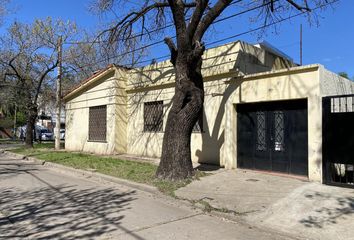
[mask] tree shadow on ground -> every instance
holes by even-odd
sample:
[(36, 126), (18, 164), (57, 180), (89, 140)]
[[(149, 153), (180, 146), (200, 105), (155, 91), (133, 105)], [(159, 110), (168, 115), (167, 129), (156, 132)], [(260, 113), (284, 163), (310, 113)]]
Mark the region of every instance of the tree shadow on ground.
[(327, 194), (315, 192), (315, 193), (305, 195), (306, 198), (314, 200), (314, 202), (318, 202), (325, 201), (331, 203), (326, 205), (331, 207), (323, 207), (319, 208), (311, 215), (304, 219), (300, 220), (300, 223), (309, 228), (323, 228), (329, 225), (337, 224), (340, 219), (343, 219), (354, 215), (354, 196), (345, 196), (337, 197), (332, 194)]
[(132, 238), (139, 239), (143, 239), (120, 225), (121, 221), (124, 217), (122, 211), (129, 209), (130, 202), (135, 200), (135, 191), (131, 191), (119, 193), (115, 188), (88, 188), (80, 189), (75, 185), (59, 185), (53, 186), (27, 170), (27, 172), (42, 182), (47, 186), (27, 190), (15, 188), (1, 188), (0, 203), (0, 239), (28, 238), (41, 239), (92, 239), (104, 236), (109, 237), (112, 232), (128, 233)]
[(221, 167), (217, 165), (209, 164), (201, 164), (193, 169), (196, 169), (194, 170), (203, 171), (216, 171), (220, 169)]

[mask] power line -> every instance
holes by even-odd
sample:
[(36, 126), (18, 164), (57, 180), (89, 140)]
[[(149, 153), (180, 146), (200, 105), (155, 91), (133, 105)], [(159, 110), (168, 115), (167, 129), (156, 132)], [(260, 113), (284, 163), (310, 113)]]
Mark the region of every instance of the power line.
[[(233, 39), (241, 36), (244, 35), (270, 27), (280, 23), (294, 18), (302, 15), (308, 13), (308, 11), (304, 11), (290, 16), (286, 18), (283, 18), (268, 24), (239, 33), (228, 37), (211, 42), (206, 43), (205, 45), (208, 46), (218, 43)], [(95, 63), (82, 66), (78, 67), (82, 69), (84, 69), (83, 68), (97, 64), (113, 58), (121, 57), (131, 53), (137, 51), (157, 45), (164, 42), (163, 39), (162, 41), (158, 41), (138, 48), (118, 55), (112, 56), (107, 59), (102, 60)], [(333, 0), (333, 1), (323, 4), (312, 9), (311, 10), (311, 11), (315, 11), (319, 9), (327, 6), (334, 3), (338, 2), (340, 0)], [(156, 59), (161, 59), (167, 57), (169, 57), (169, 55), (165, 55), (160, 57), (142, 61), (140, 62), (135, 63), (138, 64), (146, 62), (150, 62)], [(66, 72), (71, 72), (75, 71), (74, 68), (73, 70), (68, 71)], [(239, 16), (238, 12), (237, 14), (233, 14)], [(225, 17), (228, 19), (231, 17)], [(263, 3), (261, 6), (264, 5)], [(244, 13), (242, 14), (245, 14), (245, 10)], [(254, 8), (251, 9), (254, 10)]]
[[(152, 33), (160, 31), (164, 29), (170, 28), (170, 27), (174, 26), (174, 22), (170, 22), (168, 23), (162, 27), (149, 31), (147, 31), (144, 33), (137, 34), (132, 36), (127, 39), (117, 39), (117, 41), (126, 40), (137, 38), (147, 35), (149, 35)], [(107, 43), (110, 41), (107, 40), (103, 41), (69, 41), (62, 43), (71, 45), (76, 44), (88, 44), (103, 43)], [(244, 0), (238, 0), (233, 2), (228, 6), (230, 6), (241, 2)], [(185, 19), (187, 20), (187, 21), (191, 19), (189, 18)], [(219, 21), (214, 21), (214, 23), (218, 22)], [(253, 3), (251, 3), (247, 5), (251, 5)], [(278, 1), (280, 0), (276, 0), (274, 1)]]
[[(211, 24), (211, 25), (239, 16), (263, 7), (269, 4), (270, 3), (265, 3), (258, 6), (236, 13), (220, 19), (218, 19)], [(134, 38), (153, 33), (153, 32), (161, 30), (169, 27), (174, 26), (173, 22), (172, 24), (153, 30), (149, 32), (145, 32), (145, 33), (133, 36), (127, 39), (132, 39)], [(105, 59), (99, 62), (97, 63), (99, 63), (118, 57), (124, 56), (130, 53), (132, 53), (142, 49), (136, 49), (132, 51), (125, 54), (126, 53), (120, 54), (122, 55), (108, 57), (108, 59)], [(107, 43), (110, 41), (101, 41), (93, 42), (86, 41), (82, 42), (76, 42), (76, 44), (84, 43), (88, 44), (101, 43)], [(169, 55), (161, 57), (160, 57), (149, 60), (145, 60), (137, 63), (143, 63), (158, 59), (162, 59), (168, 57)], [(233, 5), (241, 2), (244, 0), (238, 0), (232, 3), (228, 6)], [(157, 42), (152, 45), (162, 44), (165, 41), (161, 40)], [(250, 3), (246, 5), (249, 6), (253, 3)], [(278, 0), (274, 0), (274, 2), (280, 1)], [(171, 37), (176, 39), (176, 36)], [(142, 48), (144, 48), (147, 46), (143, 46)], [(149, 47), (150, 47), (150, 45), (146, 45)], [(187, 20), (189, 19), (191, 18), (187, 18)]]
[[(121, 57), (127, 55), (136, 51), (142, 50), (149, 47), (164, 43), (164, 40), (159, 40), (161, 41), (154, 42), (152, 43), (133, 50), (120, 54), (109, 57), (106, 59), (104, 59), (95, 63), (90, 64), (79, 67), (80, 69), (84, 68), (88, 66), (95, 65), (95, 64), (104, 62), (104, 61), (119, 57)], [(269, 4), (270, 3), (264, 3), (266, 4), (262, 4), (256, 7), (251, 8), (237, 13), (223, 18), (218, 20), (214, 21), (211, 25), (224, 21), (231, 18), (245, 14), (248, 12), (253, 11), (257, 9), (265, 6)], [(238, 0), (234, 2), (231, 4), (235, 4), (240, 2), (243, 0)], [(161, 59), (166, 56), (162, 56), (164, 57), (160, 57), (152, 59), (150, 60)], [(143, 60), (145, 61), (140, 62), (138, 63), (148, 62), (148, 60)], [(93, 42), (80, 42), (83, 43), (95, 43)], [(153, 31), (148, 32), (150, 33), (146, 33), (144, 34), (149, 34), (153, 32)], [(176, 36), (174, 36), (170, 38), (176, 38)], [(276, 0), (274, 1), (278, 1), (280, 0)], [(174, 24), (170, 25), (173, 26), (173, 25)], [(73, 71), (75, 70), (70, 70)]]

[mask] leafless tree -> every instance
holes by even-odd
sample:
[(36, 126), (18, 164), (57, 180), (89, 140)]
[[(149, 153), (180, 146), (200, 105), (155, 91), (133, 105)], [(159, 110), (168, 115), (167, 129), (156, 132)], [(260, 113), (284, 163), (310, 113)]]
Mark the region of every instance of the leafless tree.
[(35, 126), (35, 122), (38, 114), (38, 101), (46, 86), (48, 86), (50, 79), (54, 78), (53, 71), (58, 65), (57, 52), (57, 39), (61, 36), (66, 40), (75, 30), (75, 25), (58, 20), (56, 22), (48, 18), (44, 20), (37, 20), (32, 24), (28, 24), (14, 23), (9, 29), (6, 35), (0, 39), (1, 43), (0, 56), (0, 65), (4, 72), (4, 77), (1, 81), (0, 85), (13, 89), (13, 93), (15, 97), (23, 107), (26, 113), (27, 122), (26, 139), (26, 147), (33, 147), (33, 131)]
[(79, 82), (91, 76), (94, 72), (106, 67), (113, 62), (113, 63), (117, 64), (134, 66), (144, 55), (144, 49), (142, 49), (136, 54), (122, 54), (126, 52), (132, 52), (139, 44), (136, 39), (132, 39), (128, 44), (123, 46), (119, 45), (110, 45), (104, 40), (96, 37), (100, 34), (93, 33), (89, 34), (83, 30), (77, 30), (81, 33), (76, 37), (77, 41), (66, 42), (70, 46), (64, 49), (63, 64), (64, 71), (63, 74), (63, 87), (64, 93), (67, 92)]
[(0, 0), (0, 24), (1, 26), (3, 22), (5, 17), (9, 12), (8, 5), (10, 2), (10, 0)]
[[(160, 179), (178, 180), (187, 178), (193, 175), (190, 144), (192, 130), (202, 112), (204, 97), (203, 77), (201, 73), (202, 58), (205, 48), (203, 37), (212, 24), (226, 8), (230, 7), (233, 3), (242, 1), (224, 0), (146, 0), (135, 4), (136, 7), (115, 21), (115, 24), (103, 33), (108, 33), (110, 42), (125, 42), (135, 37), (145, 35), (151, 36), (151, 29), (164, 29), (168, 17), (172, 18), (176, 35), (175, 39), (167, 36), (164, 40), (170, 51), (171, 61), (175, 70), (175, 93), (168, 116), (164, 135), (161, 159), (156, 175)], [(262, 20), (266, 26), (278, 17), (292, 11), (303, 11), (310, 15), (311, 7), (318, 7), (331, 1), (328, 0), (243, 0), (249, 7), (258, 4), (263, 5), (258, 14), (258, 21)], [(96, 0), (96, 8), (105, 11), (110, 11), (116, 7), (125, 7), (129, 1), (121, 0)]]

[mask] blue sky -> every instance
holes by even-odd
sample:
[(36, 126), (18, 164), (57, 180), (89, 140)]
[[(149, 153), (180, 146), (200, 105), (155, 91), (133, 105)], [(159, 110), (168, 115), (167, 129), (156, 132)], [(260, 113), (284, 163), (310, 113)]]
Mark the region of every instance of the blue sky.
[[(300, 23), (303, 23), (303, 64), (320, 63), (333, 72), (346, 71), (350, 77), (354, 76), (354, 49), (350, 46), (354, 41), (354, 28), (349, 26), (354, 12), (354, 2), (349, 0), (342, 0), (335, 5), (335, 9), (328, 9), (320, 14), (319, 26), (310, 26), (304, 17), (300, 17), (279, 25), (278, 31), (275, 35), (270, 28), (260, 40), (256, 33), (244, 35), (234, 40), (240, 39), (252, 43), (262, 40), (267, 41), (293, 58), (295, 62), (299, 62), (299, 35)], [(73, 20), (80, 26), (87, 29), (88, 31), (97, 29), (99, 25), (105, 22), (105, 19), (100, 18), (91, 14), (88, 10), (90, 0), (12, 0), (11, 7), (17, 10), (5, 18), (5, 23), (0, 29), (0, 34), (4, 32), (6, 28), (12, 21), (16, 20), (22, 22), (31, 22), (36, 18), (44, 18), (49, 16), (66, 20)], [(206, 43), (240, 33), (260, 25), (250, 23), (249, 16), (245, 16), (237, 19), (232, 19), (215, 25), (214, 29), (204, 39)], [(167, 47), (161, 45), (150, 49), (150, 53), (149, 58), (157, 57), (168, 54)], [(224, 15), (226, 16), (241, 10), (234, 8), (230, 8)], [(229, 40), (224, 43), (232, 41)]]

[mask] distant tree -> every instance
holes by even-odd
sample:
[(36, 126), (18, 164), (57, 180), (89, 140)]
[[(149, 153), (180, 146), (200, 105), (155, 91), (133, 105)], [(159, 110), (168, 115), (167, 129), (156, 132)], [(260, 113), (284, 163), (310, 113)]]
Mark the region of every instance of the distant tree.
[[(104, 11), (110, 11), (117, 5), (123, 13), (119, 14), (122, 18), (117, 18), (113, 26), (106, 31), (109, 41), (121, 44), (131, 40), (134, 35), (147, 35), (146, 39), (151, 39), (151, 30), (155, 30), (155, 33), (160, 33), (168, 24), (166, 19), (173, 19), (173, 26), (176, 34), (176, 38), (166, 37), (165, 42), (170, 51), (170, 60), (175, 70), (175, 94), (172, 100), (172, 105), (168, 115), (165, 129), (160, 163), (156, 174), (157, 178), (176, 180), (188, 178), (194, 174), (191, 158), (191, 150), (190, 145), (192, 129), (201, 116), (204, 100), (204, 84), (201, 72), (202, 58), (205, 48), (203, 37), (213, 23), (227, 8), (231, 8), (232, 4), (241, 1), (225, 0), (146, 0), (134, 3), (136, 7), (123, 14), (127, 4), (131, 2), (127, 0), (97, 0), (96, 7)], [(251, 8), (260, 5), (258, 19), (266, 26), (289, 14), (293, 11), (303, 11), (310, 17), (312, 7), (319, 7), (328, 4), (329, 0), (286, 0), (282, 1), (270, 0), (246, 0), (241, 2)]]
[(347, 79), (351, 79), (350, 78), (346, 72), (338, 72), (338, 75)]
[(8, 13), (9, 12), (8, 7), (8, 3), (9, 5), (10, 0), (0, 0), (0, 24), (1, 26), (5, 17)]
[(76, 30), (76, 25), (69, 22), (64, 22), (60, 20), (54, 21), (50, 18), (43, 20), (37, 20), (32, 24), (23, 24), (15, 22), (8, 30), (7, 34), (0, 39), (1, 43), (0, 50), (0, 66), (3, 72), (4, 78), (0, 80), (2, 88), (12, 89), (11, 93), (18, 105), (23, 108), (26, 114), (27, 125), (26, 136), (26, 147), (33, 147), (33, 132), (35, 123), (38, 113), (38, 101), (46, 86), (52, 86), (50, 82), (54, 78), (53, 71), (58, 65), (57, 52), (57, 44), (59, 36), (62, 36), (64, 40), (68, 39)]
[(107, 42), (102, 39), (95, 37), (99, 34), (91, 34), (81, 31), (80, 36), (80, 40), (76, 42), (72, 42), (70, 47), (65, 50), (64, 55), (64, 74), (63, 79), (70, 85), (70, 86), (77, 82), (90, 76), (96, 71), (106, 67), (111, 63), (135, 65), (144, 55), (144, 48), (136, 53), (138, 54), (122, 54), (122, 53), (131, 51), (137, 47), (139, 43), (136, 39), (132, 40), (129, 45), (122, 46), (114, 45), (107, 45)]

